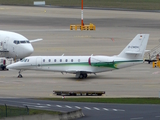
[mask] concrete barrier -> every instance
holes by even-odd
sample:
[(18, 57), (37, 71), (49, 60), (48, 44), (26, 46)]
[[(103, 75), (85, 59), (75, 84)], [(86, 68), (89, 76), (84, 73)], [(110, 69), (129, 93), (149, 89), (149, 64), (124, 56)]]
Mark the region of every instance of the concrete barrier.
[(59, 115), (55, 115), (43, 114), (33, 115), (29, 115), (14, 117), (8, 117), (0, 119), (1, 120), (71, 120), (83, 117), (84, 115), (81, 109), (73, 111), (70, 112), (64, 113), (63, 113)]
[(34, 3), (32, 3), (36, 6), (44, 6), (45, 5), (45, 1), (34, 1)]

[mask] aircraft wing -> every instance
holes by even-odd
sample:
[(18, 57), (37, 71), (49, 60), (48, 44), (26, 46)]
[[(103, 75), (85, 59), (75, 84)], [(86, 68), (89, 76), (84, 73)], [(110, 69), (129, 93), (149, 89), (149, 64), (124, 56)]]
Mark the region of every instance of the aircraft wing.
[(0, 50), (0, 52), (10, 52), (7, 50)]
[(43, 40), (43, 39), (40, 38), (40, 39), (28, 40), (32, 43), (33, 42), (35, 42)]
[(92, 71), (86, 70), (79, 70), (75, 69), (77, 70), (73, 69), (66, 70), (67, 73), (71, 73), (75, 74), (79, 72), (86, 73), (94, 73)]

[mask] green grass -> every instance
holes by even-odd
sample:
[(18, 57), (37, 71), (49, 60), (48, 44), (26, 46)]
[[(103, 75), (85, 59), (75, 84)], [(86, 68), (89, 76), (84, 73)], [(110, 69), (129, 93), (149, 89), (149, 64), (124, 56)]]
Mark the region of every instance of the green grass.
[(33, 109), (29, 109), (29, 113), (26, 108), (22, 108), (18, 107), (7, 106), (7, 115), (6, 112), (6, 107), (1, 105), (0, 106), (0, 118), (7, 117), (5, 116), (9, 117), (18, 116), (25, 115), (29, 115), (44, 114), (44, 113), (47, 114), (55, 115), (62, 114), (60, 112), (52, 111), (43, 110)]
[(63, 99), (59, 98), (40, 98), (43, 100), (48, 100), (59, 101), (63, 101), (78, 102), (85, 102), (100, 103), (111, 103), (126, 104), (160, 104), (160, 98), (67, 98)]
[[(160, 0), (83, 0), (84, 6), (85, 7), (94, 7), (111, 8), (122, 8), (129, 9), (146, 10), (160, 10)], [(81, 5), (81, 0), (45, 0), (47, 5), (60, 6), (75, 6), (80, 7)], [(40, 1), (38, 0), (0, 0), (0, 4), (15, 5), (33, 5), (33, 1)]]

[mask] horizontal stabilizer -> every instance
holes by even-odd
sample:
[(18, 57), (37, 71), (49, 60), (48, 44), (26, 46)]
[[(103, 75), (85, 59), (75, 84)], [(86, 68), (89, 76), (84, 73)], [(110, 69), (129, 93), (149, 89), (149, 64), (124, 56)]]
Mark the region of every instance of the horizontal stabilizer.
[(130, 51), (126, 51), (125, 53), (130, 54), (141, 54), (141, 52)]
[(44, 39), (36, 39), (34, 40), (29, 40), (31, 43), (34, 42), (40, 41)]

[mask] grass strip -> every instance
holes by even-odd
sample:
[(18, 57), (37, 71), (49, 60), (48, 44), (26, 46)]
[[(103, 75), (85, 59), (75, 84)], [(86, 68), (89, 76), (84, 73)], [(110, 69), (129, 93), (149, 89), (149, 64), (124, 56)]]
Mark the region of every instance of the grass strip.
[[(160, 10), (160, 0), (83, 0), (84, 6), (85, 7), (92, 7), (109, 8), (121, 8), (128, 9), (145, 10)], [(77, 7), (81, 7), (81, 0), (44, 0), (46, 3), (46, 5), (61, 6), (68, 7), (66, 6)], [(41, 1), (39, 0), (0, 0), (0, 4), (11, 5), (33, 5), (33, 2), (36, 1)]]
[(17, 107), (7, 106), (7, 111), (6, 108), (4, 105), (0, 105), (0, 118), (7, 117), (12, 117), (16, 116), (29, 115), (43, 114), (46, 113), (44, 114), (57, 115), (62, 113), (55, 111), (40, 110), (36, 109), (30, 109), (29, 107), (29, 111), (28, 113), (27, 108)]
[(46, 100), (57, 101), (61, 101), (76, 102), (85, 102), (100, 103), (111, 103), (126, 104), (160, 104), (160, 98), (64, 98), (66, 99), (58, 98), (39, 98), (42, 100)]

